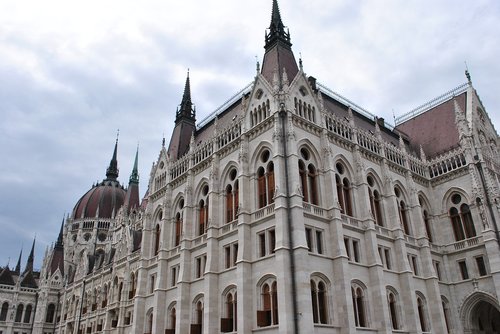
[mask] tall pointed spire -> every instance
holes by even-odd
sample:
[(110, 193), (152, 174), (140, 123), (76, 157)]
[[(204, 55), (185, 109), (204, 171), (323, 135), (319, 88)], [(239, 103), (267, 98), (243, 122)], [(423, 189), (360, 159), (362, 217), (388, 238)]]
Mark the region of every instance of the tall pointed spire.
[(190, 139), (193, 133), (196, 132), (196, 113), (191, 99), (191, 95), (189, 71), (188, 71), (183, 95), (181, 103), (176, 113), (175, 125), (169, 145), (167, 153), (174, 160), (179, 158), (188, 152), (189, 148)]
[(271, 18), (271, 22), (269, 28), (269, 33), (266, 33), (266, 43), (265, 48), (266, 50), (273, 45), (279, 41), (290, 48), (291, 47), (290, 36), (289, 32), (285, 31), (285, 28), (281, 18), (277, 0), (273, 0), (273, 4)]
[(291, 82), (299, 71), (298, 66), (291, 48), (292, 45), (289, 32), (284, 26), (279, 9), (277, 0), (273, 0), (270, 26), (266, 32), (265, 37), (265, 50), (264, 59), (262, 63), (262, 68), (261, 73), (270, 83), (273, 81), (274, 73), (277, 73), (279, 79), (280, 87), (283, 74), (285, 71)]
[(108, 180), (116, 180), (118, 176), (119, 172), (118, 170), (117, 155), (118, 135), (117, 133), (117, 135), (113, 155), (109, 166), (106, 171), (106, 176)]
[(15, 269), (15, 272), (18, 276), (21, 272), (21, 264), (22, 252), (22, 248), (21, 248), (19, 256)]
[(188, 69), (182, 100), (178, 110), (176, 114), (176, 123), (180, 118), (184, 118), (195, 121), (195, 110), (192, 103), (191, 99), (190, 80), (189, 74), (189, 70)]

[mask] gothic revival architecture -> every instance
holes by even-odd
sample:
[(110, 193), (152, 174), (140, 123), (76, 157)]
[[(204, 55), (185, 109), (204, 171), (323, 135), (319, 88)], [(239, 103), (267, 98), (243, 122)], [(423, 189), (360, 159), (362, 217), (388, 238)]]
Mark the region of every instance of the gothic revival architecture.
[(500, 221), (500, 171), (499, 138), (467, 73), (467, 82), (399, 118), (394, 127), (305, 75), (301, 60), (294, 57), (290, 34), (283, 24), (277, 2), (273, 1), (271, 23), (265, 34), (265, 55), (252, 83), (205, 120), (197, 123), (188, 76), (170, 142), (162, 147), (150, 173), (147, 193), (140, 201), (137, 159), (126, 189), (118, 182), (117, 143), (105, 179), (83, 195), (64, 222), (54, 247), (46, 252), (40, 274), (32, 272), (32, 253), (25, 272), (3, 268), (0, 274), (0, 334), (59, 333), (384, 333), (500, 333), (500, 241), (498, 225)]

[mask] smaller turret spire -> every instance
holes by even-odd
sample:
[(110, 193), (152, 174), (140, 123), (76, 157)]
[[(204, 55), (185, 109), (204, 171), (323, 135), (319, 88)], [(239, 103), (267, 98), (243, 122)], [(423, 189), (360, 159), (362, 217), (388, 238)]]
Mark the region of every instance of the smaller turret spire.
[(62, 249), (63, 247), (63, 231), (64, 223), (64, 219), (63, 217), (61, 224), (60, 230), (56, 243), (54, 247), (54, 249)]
[(109, 166), (106, 171), (106, 175), (107, 179), (112, 180), (116, 180), (117, 178), (119, 173), (117, 159), (117, 152), (118, 138), (119, 132), (118, 132), (115, 144), (113, 155)]
[(32, 247), (30, 253), (28, 257), (27, 263), (25, 269), (23, 273), (23, 275), (29, 272), (31, 272), (33, 271), (34, 257), (34, 249), (36, 240), (36, 236), (33, 241)]
[(132, 183), (139, 183), (138, 164), (138, 154), (139, 144), (137, 147), (134, 163), (133, 169), (131, 175), (129, 179), (129, 184)]
[(21, 272), (21, 264), (22, 252), (22, 248), (21, 248), (19, 256), (15, 269), (15, 272), (18, 276)]
[(277, 0), (273, 0), (273, 4), (271, 18), (271, 22), (269, 28), (269, 33), (266, 33), (266, 43), (265, 48), (267, 51), (269, 47), (273, 46), (276, 42), (280, 41), (289, 48), (291, 47), (290, 36), (289, 32), (285, 30), (284, 24), (283, 23), (281, 17)]

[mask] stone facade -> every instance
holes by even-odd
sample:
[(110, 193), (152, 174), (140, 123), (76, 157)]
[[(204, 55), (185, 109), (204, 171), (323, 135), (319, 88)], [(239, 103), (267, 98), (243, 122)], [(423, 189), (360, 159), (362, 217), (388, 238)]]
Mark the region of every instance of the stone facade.
[[(48, 252), (30, 302), (36, 309), (32, 328), (15, 329), (11, 305), (19, 305), (24, 296), (9, 292), (9, 285), (0, 285), (0, 303), (8, 302), (7, 320), (0, 320), (0, 333), (270, 333), (495, 333), (500, 331), (499, 185), (500, 165), (497, 134), (470, 80), (398, 120), (394, 128), (305, 75), (300, 59), (297, 66), (291, 50), (290, 35), (285, 33), (275, 0), (262, 71), (259, 67), (253, 82), (214, 115), (197, 126), (186, 149), (181, 149), (192, 126), (180, 128), (183, 123), (195, 121), (188, 78), (171, 143), (163, 146), (151, 171), (147, 192), (140, 206), (131, 208), (127, 202), (109, 218), (69, 216), (61, 232), (64, 248), (64, 266), (53, 266), (56, 251)], [(436, 119), (449, 120), (439, 125)]]

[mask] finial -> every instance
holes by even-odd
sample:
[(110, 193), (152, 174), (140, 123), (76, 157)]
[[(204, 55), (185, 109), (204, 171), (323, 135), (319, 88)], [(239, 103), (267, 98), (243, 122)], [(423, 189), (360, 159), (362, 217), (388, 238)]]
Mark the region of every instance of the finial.
[(256, 65), (256, 70), (258, 74), (260, 71), (260, 63), (259, 63), (257, 55), (255, 55)]
[(162, 147), (165, 147), (165, 135), (163, 132), (162, 137)]
[(469, 84), (473, 83), (471, 82), (471, 78), (470, 74), (468, 70), (468, 67), (466, 61), (464, 61), (465, 67), (465, 74)]
[(300, 71), (303, 71), (303, 67), (302, 58), (301, 52), (299, 52), (299, 65)]
[(117, 129), (116, 142), (117, 144), (119, 137), (119, 131), (121, 130)]

